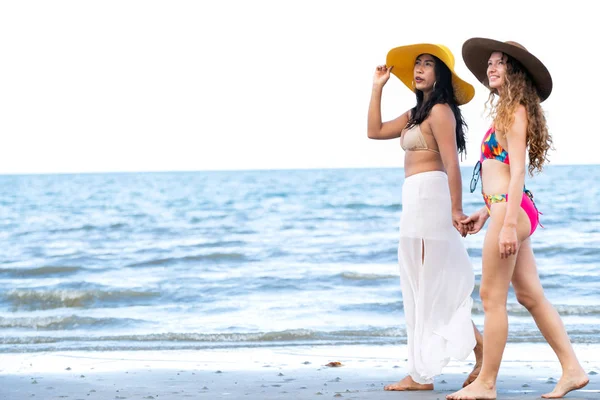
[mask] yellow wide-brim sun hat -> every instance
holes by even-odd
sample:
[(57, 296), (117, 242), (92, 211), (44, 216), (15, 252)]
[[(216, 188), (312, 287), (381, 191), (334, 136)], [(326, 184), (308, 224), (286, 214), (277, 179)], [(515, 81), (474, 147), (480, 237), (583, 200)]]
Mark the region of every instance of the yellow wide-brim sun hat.
[(475, 91), (473, 86), (459, 77), (454, 70), (455, 64), (455, 59), (453, 54), (445, 45), (422, 43), (398, 47), (391, 49), (388, 53), (386, 59), (386, 64), (388, 68), (393, 66), (391, 73), (400, 79), (412, 92), (416, 91), (413, 85), (414, 75), (414, 66), (417, 57), (422, 54), (430, 54), (440, 59), (449, 69), (452, 75), (452, 83), (457, 102), (460, 106), (467, 103), (474, 97)]

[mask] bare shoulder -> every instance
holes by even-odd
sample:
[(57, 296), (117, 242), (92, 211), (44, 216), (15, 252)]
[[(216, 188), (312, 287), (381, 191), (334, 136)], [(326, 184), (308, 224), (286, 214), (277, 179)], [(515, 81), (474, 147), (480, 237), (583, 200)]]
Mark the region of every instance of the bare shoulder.
[(441, 119), (445, 119), (449, 118), (454, 119), (454, 115), (449, 105), (447, 104), (435, 104), (432, 108), (430, 113), (430, 117), (437, 120)]
[(528, 122), (528, 116), (526, 108), (524, 105), (521, 104), (517, 106), (514, 115), (514, 121), (508, 133), (512, 135), (524, 136), (526, 134)]
[(433, 106), (433, 107), (427, 120), (429, 126), (434, 134), (444, 131), (448, 130), (453, 132), (456, 121), (452, 110), (448, 104), (437, 104)]
[(515, 122), (525, 122), (528, 120), (528, 116), (526, 108), (523, 104), (519, 104), (516, 109), (514, 114), (515, 120)]

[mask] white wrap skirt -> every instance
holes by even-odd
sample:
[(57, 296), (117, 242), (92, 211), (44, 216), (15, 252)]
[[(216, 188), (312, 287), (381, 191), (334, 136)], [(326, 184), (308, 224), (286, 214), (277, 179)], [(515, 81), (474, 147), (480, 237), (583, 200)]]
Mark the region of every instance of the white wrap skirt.
[(452, 224), (450, 195), (447, 176), (444, 172), (431, 171), (413, 175), (405, 179), (402, 190), (402, 208), (398, 254), (403, 305), (406, 323), (408, 354), (408, 372), (415, 382), (423, 384), (432, 383), (435, 376), (439, 375), (451, 359), (465, 360), (476, 345), (473, 327), (471, 320), (472, 294), (474, 287), (474, 274), (471, 262), (461, 236)]

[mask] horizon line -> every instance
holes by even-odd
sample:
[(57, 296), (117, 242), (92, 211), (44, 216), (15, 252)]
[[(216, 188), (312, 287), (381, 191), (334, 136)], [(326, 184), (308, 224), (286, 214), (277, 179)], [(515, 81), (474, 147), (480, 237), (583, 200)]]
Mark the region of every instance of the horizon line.
[[(89, 171), (57, 172), (18, 172), (4, 173), (0, 172), (0, 176), (24, 176), (57, 175), (83, 175), (106, 174), (141, 174), (164, 173), (170, 173), (225, 172), (266, 172), (289, 171), (331, 170), (340, 170), (395, 169), (403, 170), (404, 166), (376, 166), (350, 167), (297, 167), (275, 168), (253, 168), (241, 169), (237, 168), (211, 169), (204, 169), (190, 170), (184, 169), (180, 170), (176, 169), (170, 170), (134, 170), (130, 171), (124, 170)], [(600, 166), (600, 163), (591, 163), (589, 164), (549, 164), (543, 168), (568, 167)], [(472, 166), (461, 165), (460, 168), (470, 169)]]

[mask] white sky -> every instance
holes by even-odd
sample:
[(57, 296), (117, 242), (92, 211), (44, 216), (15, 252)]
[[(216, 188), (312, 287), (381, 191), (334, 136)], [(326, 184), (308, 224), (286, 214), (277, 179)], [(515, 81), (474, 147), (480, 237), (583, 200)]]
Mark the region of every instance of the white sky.
[[(551, 153), (551, 164), (598, 164), (599, 132), (596, 124), (599, 54), (597, 50), (600, 28), (591, 2), (575, 1), (368, 1), (286, 0), (274, 1), (175, 1), (79, 1), (1, 1), (0, 6), (0, 173), (26, 173), (359, 167), (401, 167), (404, 159), (398, 141), (373, 141), (366, 138), (366, 118), (373, 72), (392, 47), (421, 42), (445, 43), (455, 54), (458, 74), (476, 87), (476, 97), (462, 109), (469, 126), (468, 157), (462, 165), (474, 165), (478, 156), (477, 146), (489, 122), (482, 115), (488, 92), (465, 67), (461, 55), (462, 42), (473, 36), (519, 41), (544, 62), (551, 72), (555, 90), (544, 104), (557, 151)], [(390, 120), (415, 104), (414, 95), (392, 76), (383, 93), (383, 117)]]

